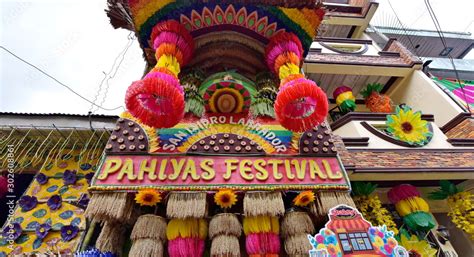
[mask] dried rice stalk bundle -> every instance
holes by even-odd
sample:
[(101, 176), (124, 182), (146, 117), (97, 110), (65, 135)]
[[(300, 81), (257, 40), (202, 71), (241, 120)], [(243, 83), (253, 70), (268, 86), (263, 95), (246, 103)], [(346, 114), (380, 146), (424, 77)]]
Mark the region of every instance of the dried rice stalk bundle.
[(354, 201), (352, 197), (351, 197), (349, 192), (345, 191), (337, 191), (339, 192), (334, 192), (338, 200), (339, 204), (343, 204), (356, 208), (355, 202)]
[(87, 218), (102, 221), (127, 221), (131, 219), (134, 205), (133, 199), (125, 192), (121, 193), (117, 192), (111, 193), (97, 193), (92, 195), (90, 202), (86, 210), (85, 214)]
[(279, 192), (246, 192), (243, 203), (244, 207), (244, 215), (249, 216), (257, 216), (261, 215), (276, 216), (282, 215), (285, 211), (284, 204), (281, 193)]
[(214, 216), (211, 220), (209, 226), (209, 234), (210, 240), (217, 236), (222, 235), (228, 235), (238, 237), (240, 237), (242, 230), (242, 226), (239, 221), (235, 214), (227, 213), (222, 213)]
[(166, 241), (166, 230), (167, 224), (166, 220), (162, 217), (155, 215), (151, 214), (147, 214), (139, 217), (133, 228), (130, 239), (134, 241), (141, 239), (153, 239), (159, 241)]
[(173, 192), (169, 194), (169, 198), (167, 204), (167, 216), (170, 218), (176, 218), (180, 219), (191, 218), (203, 218), (207, 216), (207, 211), (206, 192), (194, 192), (190, 193), (178, 192)]
[(164, 254), (164, 247), (162, 242), (151, 239), (140, 239), (136, 241), (135, 241), (132, 246), (129, 253), (129, 256), (138, 257), (162, 257)]
[(121, 256), (122, 248), (125, 241), (125, 235), (124, 237), (125, 227), (121, 224), (110, 222), (105, 222), (101, 232), (96, 242), (96, 247), (102, 252), (111, 252)]
[(313, 223), (310, 216), (305, 212), (300, 212), (294, 211), (286, 213), (283, 219), (282, 226), (281, 225), (282, 230), (282, 234), (283, 238), (287, 238), (299, 234), (314, 234), (315, 231)]
[(308, 256), (308, 252), (312, 249), (312, 247), (308, 240), (307, 234), (297, 234), (299, 235), (291, 236), (285, 239), (284, 245), (286, 253), (290, 256), (300, 255), (307, 256)]
[(355, 207), (355, 204), (352, 198), (350, 197), (349, 192), (343, 191), (333, 192), (335, 191), (322, 191), (319, 192), (315, 202), (310, 205), (310, 212), (320, 219), (325, 219), (328, 214), (330, 209), (340, 204), (345, 204), (350, 206)]
[(238, 237), (232, 236), (223, 235), (219, 235), (212, 240), (211, 248), (211, 252), (210, 252), (212, 257), (218, 257), (216, 256), (222, 257), (226, 256), (231, 257), (240, 257), (240, 246)]

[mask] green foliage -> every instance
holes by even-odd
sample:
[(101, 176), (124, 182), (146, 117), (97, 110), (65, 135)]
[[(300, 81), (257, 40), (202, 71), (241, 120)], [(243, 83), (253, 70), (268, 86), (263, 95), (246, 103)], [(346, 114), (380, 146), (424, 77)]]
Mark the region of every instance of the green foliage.
[(368, 182), (353, 182), (352, 185), (352, 193), (356, 196), (367, 196), (371, 194), (375, 191), (378, 186), (379, 185)]
[(364, 98), (367, 98), (374, 92), (380, 93), (384, 86), (383, 84), (377, 83), (372, 83), (367, 85), (366, 89), (362, 90), (361, 93)]
[(434, 191), (429, 194), (429, 199), (436, 200), (443, 200), (448, 198), (448, 197), (456, 194), (463, 191), (462, 188), (458, 187), (451, 182), (446, 180), (441, 180), (440, 183), (440, 188)]

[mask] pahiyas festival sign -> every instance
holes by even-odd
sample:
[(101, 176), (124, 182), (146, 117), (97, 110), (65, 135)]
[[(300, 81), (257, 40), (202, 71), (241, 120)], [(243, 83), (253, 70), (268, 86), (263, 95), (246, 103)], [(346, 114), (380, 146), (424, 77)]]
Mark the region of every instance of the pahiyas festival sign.
[(352, 207), (344, 205), (339, 205), (329, 210), (329, 220), (324, 228), (321, 229), (317, 235), (308, 235), (309, 241), (313, 248), (309, 253), (309, 257), (361, 257), (366, 256), (409, 257), (407, 250), (401, 246), (399, 246), (397, 241), (394, 237), (394, 232), (387, 230), (386, 226), (374, 226), (362, 217), (361, 213), (356, 209)]
[(106, 157), (92, 185), (93, 190), (127, 189), (132, 190), (146, 187), (150, 187), (162, 190), (211, 190), (217, 188), (230, 188), (238, 190), (275, 190), (280, 189), (285, 190), (292, 189), (296, 190), (315, 189), (349, 189), (348, 179), (344, 169), (337, 157), (264, 157), (242, 156), (181, 156), (117, 155)]

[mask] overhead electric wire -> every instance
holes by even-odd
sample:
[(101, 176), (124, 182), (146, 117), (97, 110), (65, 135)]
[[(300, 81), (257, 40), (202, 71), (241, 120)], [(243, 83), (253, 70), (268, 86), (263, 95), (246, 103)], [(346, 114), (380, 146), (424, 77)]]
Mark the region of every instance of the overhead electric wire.
[[(445, 49), (448, 49), (448, 47), (438, 19), (433, 9), (429, 0), (424, 0), (425, 4), (427, 8), (431, 18), (435, 26), (436, 30)], [(454, 60), (450, 52), (448, 52), (448, 58), (450, 61), (452, 65), (456, 78), (457, 82), (459, 85), (464, 96), (464, 99), (466, 103), (467, 111), (471, 112), (470, 106), (468, 102), (467, 101), (467, 97), (466, 93), (464, 89), (464, 85), (461, 82), (458, 71), (457, 72), (456, 66), (454, 62)]]
[[(104, 73), (104, 77), (100, 83), (97, 92), (94, 97), (93, 102), (95, 103), (100, 99), (98, 99), (101, 93), (104, 82), (106, 83), (106, 88), (103, 96), (101, 101), (97, 104), (100, 105), (104, 104), (105, 100), (107, 96), (110, 85), (109, 84), (109, 80), (113, 78), (114, 78), (124, 59), (129, 49), (132, 45), (135, 38), (132, 32), (130, 32), (127, 38), (128, 38), (127, 44), (126, 44), (124, 48), (116, 57), (110, 69), (107, 73), (103, 72)], [(88, 112), (93, 113), (95, 112), (99, 109), (93, 105), (91, 105)], [(120, 60), (117, 66), (117, 61), (120, 59)], [(110, 74), (113, 73), (113, 75)]]
[(401, 27), (405, 33), (408, 40), (417, 57), (419, 58), (419, 53), (418, 55), (417, 49), (411, 39), (408, 32), (407, 31), (405, 27), (401, 21), (397, 13), (391, 3), (390, 0), (387, 0), (390, 6), (390, 7), (395, 15), (396, 18)]
[(67, 85), (57, 79), (33, 64), (20, 57), (5, 47), (0, 45), (0, 48), (24, 63), (35, 69), (44, 75), (48, 77), (60, 85), (64, 87), (74, 94), (82, 99), (87, 102), (103, 110), (110, 111), (112, 111), (117, 110), (121, 108), (124, 109), (123, 105), (118, 107), (112, 108), (107, 108), (96, 104), (90, 100), (83, 96)]

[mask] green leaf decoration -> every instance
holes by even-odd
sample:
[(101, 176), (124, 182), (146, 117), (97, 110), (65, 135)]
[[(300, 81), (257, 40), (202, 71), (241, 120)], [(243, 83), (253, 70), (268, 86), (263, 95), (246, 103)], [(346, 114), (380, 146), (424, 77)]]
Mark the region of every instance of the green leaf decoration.
[(77, 217), (75, 218), (71, 221), (71, 225), (78, 226), (79, 226), (81, 222), (81, 218)]
[(38, 238), (37, 237), (34, 241), (32, 246), (33, 250), (37, 250), (36, 249), (40, 248), (40, 247), (42, 244), (42, 239)]
[(62, 195), (68, 191), (69, 189), (67, 185), (65, 185), (61, 187), (58, 193), (60, 194), (58, 195)]
[(66, 220), (73, 216), (74, 213), (71, 211), (69, 210), (64, 212), (59, 215), (62, 219)]
[(61, 228), (65, 225), (61, 223), (57, 223), (52, 226), (52, 230), (56, 230), (57, 231), (61, 229)]
[(408, 226), (407, 227), (414, 231), (428, 231), (434, 227), (436, 223), (435, 222), (431, 214), (429, 213), (418, 211), (419, 212), (414, 212), (404, 217), (403, 218), (404, 223)]
[(27, 234), (23, 234), (14, 242), (17, 244), (22, 244), (28, 241), (29, 239), (29, 235)]
[(371, 194), (377, 189), (378, 186), (379, 185), (368, 182), (358, 182), (358, 181), (352, 183), (352, 193), (356, 196), (367, 196)]
[(41, 218), (45, 216), (47, 213), (48, 212), (44, 209), (39, 209), (35, 211), (32, 215), (37, 218)]
[(37, 221), (33, 221), (29, 223), (28, 223), (26, 227), (25, 226), (25, 230), (34, 230), (40, 225)]
[(361, 91), (361, 95), (365, 98), (367, 98), (374, 92), (380, 93), (384, 86), (383, 84), (377, 83), (372, 83), (367, 85), (366, 89), (365, 89)]
[(463, 191), (462, 188), (458, 187), (451, 182), (446, 180), (441, 180), (440, 183), (440, 188), (430, 193), (428, 198), (434, 200), (443, 200), (448, 198), (448, 197), (456, 194)]
[(47, 188), (47, 192), (51, 192), (49, 193), (55, 192), (58, 188), (58, 186), (56, 185), (52, 185), (54, 186), (51, 186)]
[(20, 224), (24, 221), (24, 217), (18, 217), (14, 218), (14, 219), (12, 223), (20, 223)]

